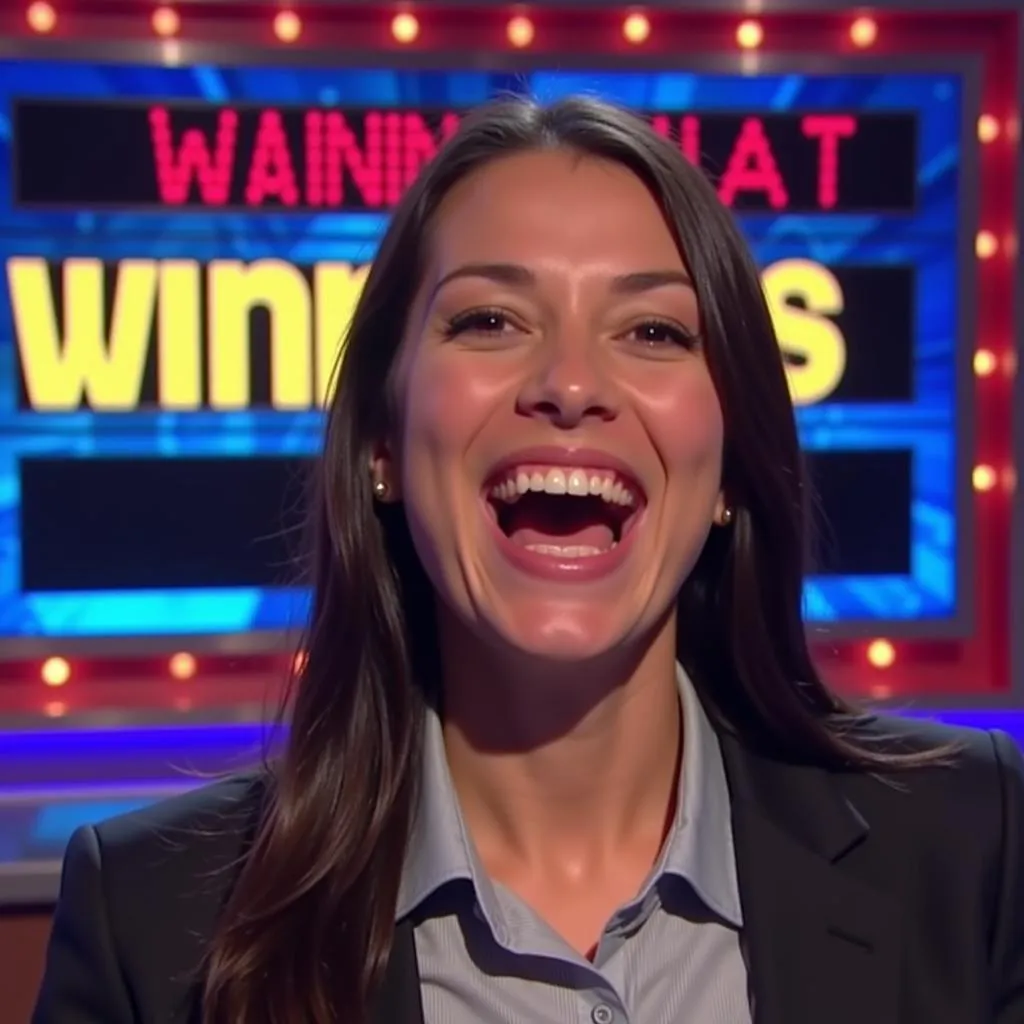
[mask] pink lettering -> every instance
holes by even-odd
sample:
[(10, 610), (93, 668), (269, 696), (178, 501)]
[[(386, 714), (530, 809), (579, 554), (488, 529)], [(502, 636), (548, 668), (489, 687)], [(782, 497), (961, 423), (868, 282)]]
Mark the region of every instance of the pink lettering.
[(856, 120), (850, 115), (810, 115), (802, 118), (801, 127), (806, 137), (819, 139), (818, 184), (817, 198), (821, 209), (833, 209), (838, 201), (838, 157), (839, 139), (853, 137), (857, 128)]
[(234, 110), (224, 109), (219, 112), (212, 159), (207, 140), (202, 131), (194, 128), (186, 129), (182, 134), (180, 145), (175, 153), (172, 135), (170, 113), (166, 108), (156, 107), (149, 110), (149, 123), (155, 163), (158, 188), (162, 202), (171, 205), (184, 204), (188, 201), (194, 179), (198, 187), (201, 200), (205, 205), (222, 206), (228, 201), (236, 149), (238, 116)]

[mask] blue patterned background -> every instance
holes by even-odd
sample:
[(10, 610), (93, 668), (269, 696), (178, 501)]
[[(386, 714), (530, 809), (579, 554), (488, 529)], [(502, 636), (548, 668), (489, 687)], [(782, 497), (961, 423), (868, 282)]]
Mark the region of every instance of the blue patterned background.
[[(163, 67), (14, 61), (0, 63), (0, 258), (31, 254), (58, 261), (72, 256), (251, 259), (274, 256), (299, 264), (323, 260), (364, 261), (371, 257), (386, 219), (379, 214), (37, 212), (12, 209), (10, 111), (13, 97), (196, 99), (219, 102), (467, 107), (501, 91), (525, 89), (544, 99), (586, 90), (650, 111), (915, 111), (919, 118), (918, 209), (914, 215), (751, 215), (743, 223), (761, 263), (798, 255), (828, 264), (912, 264), (916, 269), (915, 399), (909, 404), (858, 405), (827, 402), (798, 410), (802, 440), (807, 450), (900, 448), (914, 451), (911, 576), (810, 578), (806, 586), (807, 615), (814, 621), (943, 619), (957, 613), (956, 384), (958, 142), (961, 129), (961, 89), (958, 77), (929, 74), (740, 76), (663, 72), (534, 72), (515, 76), (503, 73), (365, 69)], [(232, 456), (313, 453), (320, 439), (318, 413), (162, 413), (42, 415), (18, 412), (12, 319), (8, 293), (0, 290), (0, 637), (63, 637), (233, 633), (289, 627), (301, 620), (305, 594), (283, 589), (33, 594), (20, 591), (17, 460), (21, 455), (132, 456)]]

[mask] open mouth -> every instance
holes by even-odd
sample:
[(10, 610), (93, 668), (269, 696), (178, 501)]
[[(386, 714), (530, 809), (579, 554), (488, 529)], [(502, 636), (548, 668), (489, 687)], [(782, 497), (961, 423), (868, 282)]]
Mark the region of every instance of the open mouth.
[(582, 467), (517, 466), (503, 471), (500, 476), (489, 481), (485, 493), (500, 530), (513, 544), (534, 552), (566, 559), (581, 559), (604, 554), (615, 548), (632, 529), (645, 503), (645, 497), (638, 483), (615, 471)]

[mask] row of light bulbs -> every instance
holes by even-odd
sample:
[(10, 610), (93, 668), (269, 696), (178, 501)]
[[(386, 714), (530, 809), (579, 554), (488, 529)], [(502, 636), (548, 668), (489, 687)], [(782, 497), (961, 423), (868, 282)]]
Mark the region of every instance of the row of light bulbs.
[[(34, 0), (27, 9), (27, 21), (32, 30), (47, 35), (56, 28), (57, 10), (46, 0)], [(527, 15), (518, 14), (509, 18), (506, 28), (507, 41), (515, 48), (527, 48), (534, 42), (535, 26)], [(651, 25), (647, 15), (635, 10), (623, 18), (621, 29), (624, 40), (635, 45), (642, 45), (651, 36)], [(167, 39), (175, 38), (181, 30), (181, 18), (172, 6), (159, 6), (151, 14), (152, 29), (157, 36)], [(392, 37), (401, 44), (413, 44), (420, 35), (420, 23), (415, 14), (407, 11), (394, 14), (390, 26)], [(273, 25), (275, 34), (280, 41), (290, 43), (298, 41), (302, 33), (302, 23), (298, 14), (288, 8), (275, 14)], [(859, 48), (868, 48), (875, 43), (878, 33), (877, 21), (865, 15), (851, 21), (848, 31), (851, 42)], [(735, 36), (738, 47), (747, 51), (759, 49), (764, 40), (764, 31), (760, 21), (747, 18), (737, 26)], [(991, 143), (1004, 134), (1004, 127), (996, 117), (985, 113), (978, 119), (977, 132), (980, 142)], [(990, 255), (998, 249), (987, 239), (979, 246), (989, 249), (984, 255)], [(1009, 136), (1019, 135), (1019, 127), (1007, 124), (1005, 131)]]
[[(72, 667), (68, 659), (58, 656), (52, 656), (43, 661), (40, 670), (40, 679), (48, 687), (59, 688), (69, 683), (72, 677)], [(195, 656), (187, 652), (177, 652), (167, 659), (166, 670), (171, 677), (178, 680), (189, 680), (197, 674), (198, 666)]]
[[(40, 667), (40, 679), (47, 687), (58, 688), (70, 683), (72, 676), (72, 666), (69, 660), (60, 656), (53, 656), (44, 660)], [(170, 655), (166, 662), (166, 673), (178, 681), (186, 681), (194, 678), (198, 673), (199, 667), (197, 659), (192, 653), (182, 651)], [(292, 668), (297, 674), (304, 668), (306, 661), (305, 652), (299, 652), (292, 658)]]
[[(49, 688), (58, 689), (71, 682), (73, 674), (72, 664), (67, 658), (60, 656), (51, 656), (42, 662), (39, 672), (41, 681)], [(184, 682), (192, 679), (198, 674), (198, 662), (193, 654), (186, 652), (178, 652), (167, 658), (166, 671), (173, 679)], [(865, 656), (868, 663), (877, 668), (887, 668), (896, 661), (896, 653), (892, 643), (885, 639), (874, 639), (866, 645)], [(302, 669), (305, 659), (301, 653), (295, 656), (294, 667), (297, 672)]]
[[(32, 30), (41, 34), (51, 33), (57, 25), (57, 11), (47, 0), (34, 0), (27, 9), (27, 21)], [(506, 27), (507, 40), (514, 48), (527, 48), (533, 43), (536, 31), (533, 21), (523, 13), (509, 17)], [(632, 45), (641, 45), (650, 37), (652, 29), (649, 18), (641, 11), (633, 11), (624, 16), (621, 27), (623, 38)], [(407, 45), (415, 42), (420, 33), (420, 21), (413, 12), (404, 11), (393, 15), (390, 26), (391, 33), (396, 42)], [(154, 33), (163, 38), (175, 37), (181, 29), (181, 17), (172, 6), (159, 6), (152, 12), (151, 23)], [(285, 9), (278, 11), (273, 20), (274, 33), (284, 43), (296, 42), (302, 34), (302, 22), (296, 11)], [(871, 17), (859, 16), (852, 21), (848, 30), (850, 41), (859, 48), (868, 48), (875, 43), (878, 33), (877, 23)], [(764, 28), (758, 20), (746, 19), (737, 26), (735, 36), (737, 45), (743, 50), (756, 50), (764, 42)]]

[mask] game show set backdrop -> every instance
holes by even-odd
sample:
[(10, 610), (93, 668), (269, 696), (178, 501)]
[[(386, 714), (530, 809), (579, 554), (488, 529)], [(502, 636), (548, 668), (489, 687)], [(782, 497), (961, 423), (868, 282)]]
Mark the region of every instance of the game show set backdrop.
[(788, 370), (802, 438), (828, 526), (805, 598), (808, 619), (875, 635), (894, 622), (926, 632), (955, 630), (969, 603), (960, 572), (967, 538), (959, 508), (967, 467), (958, 455), (963, 403), (957, 391), (964, 315), (958, 253), (964, 100), (959, 76), (927, 73), (748, 76), (666, 72), (534, 72), (512, 75), (475, 71), (144, 66), (10, 61), (0, 65), (0, 389), (0, 639), (45, 641), (276, 632), (300, 623), (306, 594), (291, 584), (289, 562), (305, 463), (317, 450), (331, 365), (392, 205), (467, 108), (509, 89), (548, 99), (585, 90), (644, 112), (712, 175), (755, 248)]

